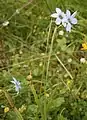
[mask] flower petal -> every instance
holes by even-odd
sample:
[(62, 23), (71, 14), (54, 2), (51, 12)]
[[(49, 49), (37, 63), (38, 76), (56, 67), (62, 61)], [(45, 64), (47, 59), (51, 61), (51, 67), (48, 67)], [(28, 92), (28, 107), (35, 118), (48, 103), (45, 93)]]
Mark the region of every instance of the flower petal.
[(60, 14), (62, 17), (63, 18), (67, 17), (66, 16), (64, 12), (61, 12)]
[(62, 24), (65, 28), (67, 24), (66, 23), (66, 22), (62, 22)]
[(56, 18), (58, 17), (58, 14), (57, 13), (53, 13), (52, 15), (51, 13), (51, 17)]
[(15, 86), (15, 89), (18, 93), (19, 89), (19, 86)]
[(65, 16), (62, 20), (62, 24), (65, 28), (67, 24), (65, 24), (69, 22), (68, 21), (66, 17)]
[(20, 85), (20, 82), (18, 81), (15, 83), (18, 85)]
[(73, 24), (77, 24), (77, 20), (78, 19), (74, 18), (72, 19), (71, 20), (72, 25)]
[(70, 11), (68, 9), (66, 12), (67, 17), (69, 18), (71, 15)]
[(71, 28), (72, 26), (69, 22), (66, 27), (66, 31), (71, 32)]
[(16, 84), (15, 81), (11, 81), (11, 83)]
[(62, 21), (60, 18), (57, 18), (55, 22), (58, 26)]
[(61, 9), (60, 8), (56, 8), (56, 11), (59, 15), (61, 13)]
[(12, 77), (15, 83), (18, 81), (13, 77)]

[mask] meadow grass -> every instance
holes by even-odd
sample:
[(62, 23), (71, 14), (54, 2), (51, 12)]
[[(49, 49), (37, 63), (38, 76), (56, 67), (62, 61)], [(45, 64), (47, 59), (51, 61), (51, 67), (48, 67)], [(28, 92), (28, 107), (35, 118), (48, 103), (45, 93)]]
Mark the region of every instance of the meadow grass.
[[(87, 25), (87, 4), (86, 0), (80, 1), (82, 0), (22, 0), (1, 0), (0, 3), (0, 120), (87, 120), (87, 60)], [(54, 22), (55, 20), (51, 18), (51, 14), (55, 12), (55, 8), (59, 8), (65, 12), (68, 8), (72, 13), (77, 11), (76, 17), (78, 21), (77, 25), (74, 25), (70, 33), (66, 31), (62, 25), (57, 26)], [(14, 76), (21, 84), (21, 88), (18, 94), (15, 90), (15, 86), (11, 82)], [(5, 26), (3, 23), (7, 24), (6, 21), (9, 21), (9, 24)], [(60, 35), (61, 31), (64, 31), (63, 35)]]

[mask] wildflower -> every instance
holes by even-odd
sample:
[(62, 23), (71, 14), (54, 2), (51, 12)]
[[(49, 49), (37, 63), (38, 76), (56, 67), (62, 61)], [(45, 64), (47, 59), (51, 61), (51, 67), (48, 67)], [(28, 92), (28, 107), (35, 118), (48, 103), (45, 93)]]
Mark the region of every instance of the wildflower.
[(87, 43), (83, 43), (82, 46), (81, 50), (87, 50)]
[(66, 31), (71, 32), (71, 29), (73, 24), (77, 24), (77, 19), (75, 17), (77, 13), (77, 11), (75, 12), (71, 15), (71, 13), (68, 9), (66, 12), (66, 15), (64, 19), (63, 19), (65, 24), (64, 25), (65, 29), (66, 27)]
[(41, 68), (43, 65), (43, 63), (41, 61), (39, 65)]
[(58, 25), (62, 23), (62, 24), (66, 29), (66, 31), (71, 32), (71, 29), (73, 24), (77, 24), (77, 19), (75, 18), (77, 11), (75, 12), (71, 15), (71, 12), (68, 10), (67, 10), (65, 15), (64, 11), (63, 13), (60, 8), (56, 8), (56, 13), (51, 14), (51, 17), (56, 18), (55, 24), (56, 23)]
[(66, 79), (68, 76), (67, 72), (64, 76)]
[(81, 58), (80, 61), (82, 63), (86, 63), (86, 59), (85, 58)]
[(56, 23), (58, 25), (62, 23), (63, 23), (63, 18), (65, 18), (65, 16), (64, 12), (62, 12), (60, 8), (56, 8), (56, 13), (51, 14), (51, 17), (56, 18), (55, 24)]
[(44, 54), (46, 53), (41, 53), (42, 56), (46, 55)]
[(4, 113), (10, 112), (9, 111), (9, 107), (5, 107), (4, 109)]
[(60, 32), (59, 30), (59, 35), (63, 36), (64, 35), (64, 31), (62, 29)]
[(71, 63), (72, 61), (72, 59), (70, 57), (68, 60), (68, 63)]
[(13, 81), (11, 81), (15, 86), (15, 90), (17, 93), (18, 95), (20, 88), (21, 90), (20, 82), (18, 81), (13, 77)]
[(22, 49), (21, 51), (20, 49), (19, 54), (22, 55), (23, 53)]
[(8, 26), (9, 22), (10, 21), (6, 21), (1, 24), (5, 27), (6, 26)]
[(67, 82), (67, 87), (70, 88), (72, 87), (73, 83), (73, 81), (68, 79)]
[(68, 80), (67, 83), (67, 85), (70, 85), (71, 81), (72, 80)]
[(26, 65), (23, 65), (24, 68), (28, 68), (28, 65), (24, 64)]
[(19, 14), (20, 13), (19, 9), (16, 9), (16, 14)]
[(5, 108), (5, 106), (3, 105), (1, 105), (1, 108)]
[(61, 52), (57, 51), (57, 55), (61, 54), (59, 53)]

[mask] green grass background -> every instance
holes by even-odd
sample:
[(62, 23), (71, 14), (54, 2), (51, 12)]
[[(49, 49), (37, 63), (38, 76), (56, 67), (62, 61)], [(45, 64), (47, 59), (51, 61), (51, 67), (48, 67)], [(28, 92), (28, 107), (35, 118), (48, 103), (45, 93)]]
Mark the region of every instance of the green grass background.
[[(23, 120), (21, 119), (28, 120), (87, 120), (87, 64), (81, 64), (79, 59), (83, 57), (87, 60), (87, 51), (81, 51), (82, 43), (87, 40), (87, 0), (33, 0), (30, 4), (20, 11), (20, 13), (12, 16), (16, 10), (20, 8), (28, 2), (28, 0), (0, 0), (0, 120)], [(57, 29), (54, 40), (52, 45), (53, 33), (56, 26), (54, 22), (51, 22), (51, 18), (50, 15), (55, 12), (56, 7), (61, 8), (65, 12), (68, 8), (72, 13), (77, 10), (77, 15), (78, 23), (69, 34), (61, 27)], [(13, 76), (21, 82), (22, 89), (20, 90), (20, 94), (17, 95), (13, 86), (11, 82)], [(9, 25), (5, 27), (2, 27), (2, 23), (10, 18)], [(10, 111), (4, 114), (4, 108), (1, 106), (9, 107)], [(58, 32), (63, 29), (64, 31), (64, 36), (60, 36)], [(19, 108), (23, 109), (21, 105), (24, 105), (26, 109), (19, 113)], [(13, 109), (9, 102), (12, 98), (14, 105)], [(26, 78), (31, 72), (32, 79), (28, 80)], [(68, 62), (68, 59), (72, 59), (71, 63)], [(15, 112), (15, 106), (18, 109)], [(3, 90), (7, 92), (4, 94)], [(68, 35), (68, 37), (65, 36)]]

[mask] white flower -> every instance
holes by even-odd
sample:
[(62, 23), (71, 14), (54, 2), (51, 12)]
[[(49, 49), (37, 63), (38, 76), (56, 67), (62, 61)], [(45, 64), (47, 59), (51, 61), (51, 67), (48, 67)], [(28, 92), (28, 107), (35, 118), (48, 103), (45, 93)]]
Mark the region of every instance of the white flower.
[(16, 9), (16, 14), (19, 14), (20, 13), (19, 9)]
[(8, 26), (9, 22), (10, 21), (5, 21), (5, 22), (1, 24), (4, 26)]
[(66, 12), (66, 15), (64, 19), (63, 20), (64, 24), (65, 22), (64, 26), (66, 29), (66, 31), (71, 32), (71, 29), (73, 24), (77, 24), (77, 19), (75, 17), (77, 13), (77, 11), (75, 12), (71, 15), (71, 13), (68, 9)]
[(68, 60), (68, 63), (71, 63), (72, 61), (72, 59), (70, 57)]
[(80, 61), (82, 63), (86, 63), (86, 59), (85, 58), (81, 58)]
[(15, 90), (17, 93), (18, 95), (20, 88), (21, 90), (20, 82), (18, 81), (13, 77), (13, 80), (11, 81), (15, 86)]
[(58, 26), (59, 25), (62, 23), (62, 24), (65, 28), (67, 32), (71, 32), (72, 25), (77, 24), (77, 19), (75, 17), (77, 13), (77, 11), (75, 12), (71, 15), (71, 12), (68, 10), (66, 10), (66, 14), (63, 12), (62, 12), (60, 8), (56, 8), (56, 13), (51, 14), (51, 17), (56, 18), (55, 22)]
[(62, 29), (60, 32), (59, 30), (59, 35), (63, 36), (64, 35), (64, 31)]
[(62, 23), (63, 25), (63, 21), (62, 21), (65, 16), (64, 12), (62, 12), (60, 8), (56, 8), (56, 13), (51, 14), (51, 17), (56, 18), (55, 24), (56, 23), (58, 25)]

